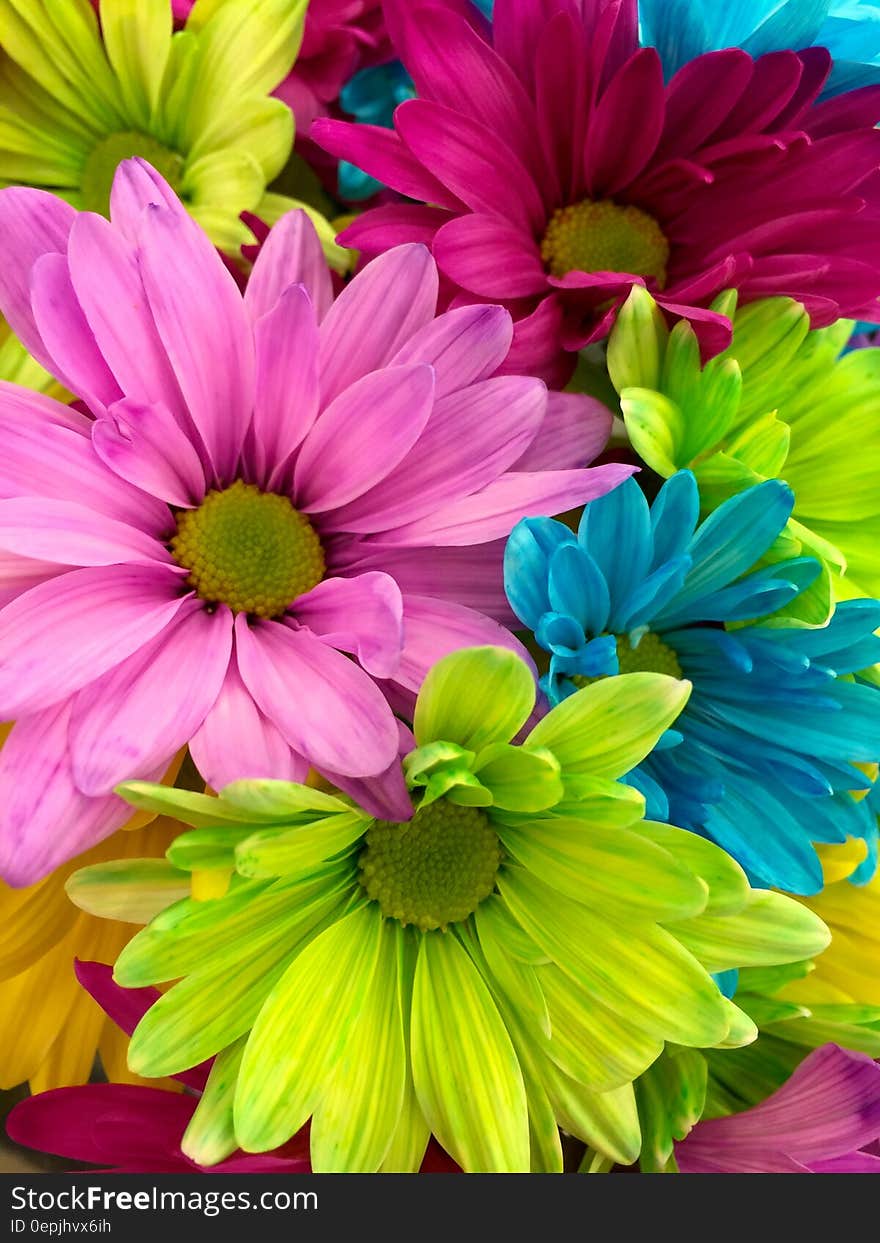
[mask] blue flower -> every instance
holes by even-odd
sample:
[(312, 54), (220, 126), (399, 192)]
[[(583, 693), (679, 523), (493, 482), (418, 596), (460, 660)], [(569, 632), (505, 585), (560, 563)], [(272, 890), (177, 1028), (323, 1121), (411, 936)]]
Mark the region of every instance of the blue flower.
[(658, 47), (668, 77), (693, 58), (711, 50), (739, 46), (754, 56), (786, 49), (799, 50), (809, 46), (828, 47), (835, 63), (824, 93), (826, 97), (880, 82), (880, 0), (726, 0), (640, 0), (639, 9), (643, 44)]
[(873, 763), (880, 755), (880, 691), (851, 676), (880, 661), (880, 601), (861, 599), (840, 603), (828, 625), (808, 630), (773, 616), (810, 585), (819, 568), (810, 557), (753, 567), (766, 555), (790, 516), (794, 495), (778, 479), (761, 483), (726, 501), (699, 526), (699, 492), (692, 472), (680, 471), (664, 484), (651, 508), (633, 479), (586, 507), (576, 536), (560, 522), (544, 518), (522, 520), (513, 531), (505, 553), (505, 585), (512, 608), (551, 658), (541, 687), (553, 705), (590, 679), (644, 668), (690, 679), (694, 687), (686, 708), (652, 753), (627, 779), (645, 795), (649, 816), (705, 834), (735, 856), (755, 882), (806, 895), (822, 889), (822, 870), (812, 843), (864, 838), (876, 858), (877, 818), (850, 795), (871, 785), (856, 763)]

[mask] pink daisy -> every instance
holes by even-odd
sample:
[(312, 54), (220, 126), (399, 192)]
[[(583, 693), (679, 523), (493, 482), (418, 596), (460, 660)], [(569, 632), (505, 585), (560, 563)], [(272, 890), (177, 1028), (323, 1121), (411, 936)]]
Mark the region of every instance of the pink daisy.
[(665, 85), (657, 51), (637, 48), (636, 0), (496, 0), (492, 33), (485, 37), (441, 0), (389, 0), (388, 21), (420, 97), (398, 106), (394, 131), (320, 118), (311, 133), (321, 146), (420, 203), (386, 205), (365, 213), (340, 237), (369, 256), (407, 240), (430, 244), (454, 305), (482, 300), (506, 304), (519, 322), (510, 365), (563, 382), (574, 361), (565, 355), (607, 335), (620, 304), (634, 284), (647, 285), (666, 312), (692, 320), (707, 354), (729, 342), (730, 326), (709, 304), (725, 288), (737, 287), (743, 301), (777, 294), (802, 300), (817, 328), (844, 316), (877, 320), (880, 281), (880, 138), (880, 88), (866, 88), (816, 105), (831, 62), (825, 49), (775, 53), (756, 60), (736, 48), (696, 57)]
[[(0, 310), (33, 354), (85, 403), (88, 414), (9, 384), (0, 387), (0, 719), (17, 721), (0, 754), (0, 872), (13, 885), (27, 885), (117, 828), (130, 814), (111, 791), (123, 780), (161, 775), (185, 743), (208, 784), (218, 788), (243, 775), (302, 780), (310, 764), (346, 788), (382, 774), (397, 758), (400, 734), (389, 700), (406, 709), (430, 665), (451, 649), (478, 643), (513, 644), (500, 571), (502, 542), (522, 514), (555, 514), (604, 493), (632, 471), (626, 466), (582, 467), (605, 443), (610, 417), (596, 402), (547, 392), (541, 380), (494, 375), (508, 352), (512, 329), (507, 311), (484, 305), (435, 316), (437, 273), (429, 252), (418, 244), (397, 248), (367, 267), (334, 301), (317, 237), (301, 212), (282, 219), (261, 251), (244, 297), (205, 236), (150, 165), (135, 159), (119, 166), (111, 198), (111, 220), (77, 211), (48, 193), (17, 187), (0, 192)], [(409, 807), (397, 766), (381, 807)]]

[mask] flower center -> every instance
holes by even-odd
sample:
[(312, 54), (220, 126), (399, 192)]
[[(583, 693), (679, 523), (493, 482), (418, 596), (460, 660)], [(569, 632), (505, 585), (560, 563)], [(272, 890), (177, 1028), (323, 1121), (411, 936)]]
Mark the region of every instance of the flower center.
[(595, 272), (604, 271), (622, 272), (654, 278), (660, 288), (664, 287), (670, 250), (668, 242), (658, 224), (651, 216), (632, 206), (620, 206), (610, 201), (585, 201), (558, 209), (551, 218), (541, 245), (541, 256), (550, 274), (559, 277), (571, 271)]
[(184, 165), (183, 157), (148, 135), (135, 131), (113, 133), (100, 141), (92, 150), (84, 167), (81, 184), (84, 209), (105, 215), (109, 215), (109, 200), (113, 179), (120, 161), (136, 156), (145, 159), (158, 171), (175, 191), (179, 191)]
[(368, 895), (379, 902), (383, 914), (405, 925), (412, 924), (425, 931), (446, 928), (448, 924), (465, 920), (492, 891), (503, 855), (499, 840), (483, 811), (441, 799), (418, 810), (408, 823), (376, 821), (367, 833), (359, 863), (362, 884)]
[(315, 587), (324, 577), (325, 561), (320, 541), (309, 521), (284, 496), (260, 492), (258, 487), (238, 481), (223, 491), (210, 491), (199, 509), (182, 511), (177, 518), (177, 532), (170, 542), (170, 549), (177, 562), (190, 571), (187, 582), (205, 602), (227, 604), (235, 612), (244, 612), (265, 618), (280, 616), (293, 600)]
[[(679, 679), (683, 676), (682, 670), (674, 651), (653, 632), (647, 632), (641, 639), (637, 647), (633, 647), (627, 636), (618, 636), (616, 640), (619, 673), (652, 672), (664, 674)], [(571, 679), (579, 689), (609, 675), (601, 675), (597, 677), (585, 677), (581, 675), (576, 675)]]

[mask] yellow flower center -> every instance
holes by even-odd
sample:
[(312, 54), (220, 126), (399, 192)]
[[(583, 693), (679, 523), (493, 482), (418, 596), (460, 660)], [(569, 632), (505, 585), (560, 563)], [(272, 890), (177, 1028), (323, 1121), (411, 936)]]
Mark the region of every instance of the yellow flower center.
[(477, 808), (460, 806), (442, 799), (418, 810), (408, 823), (376, 821), (367, 833), (359, 863), (362, 885), (369, 896), (378, 902), (384, 915), (429, 932), (466, 919), (493, 890), (503, 854), (500, 842), (485, 813)]
[(108, 216), (111, 186), (119, 163), (135, 156), (143, 158), (153, 166), (175, 191), (179, 193), (184, 165), (183, 157), (148, 135), (135, 131), (113, 133), (101, 140), (89, 154), (82, 174), (81, 189), (84, 209)]
[(586, 199), (579, 203), (558, 209), (551, 218), (541, 245), (541, 256), (550, 274), (559, 277), (573, 271), (594, 272), (605, 271), (622, 272), (654, 278), (661, 289), (665, 285), (670, 246), (658, 223), (649, 215), (634, 206), (620, 206), (608, 200), (596, 201)]
[(200, 508), (179, 513), (176, 532), (169, 547), (177, 562), (190, 571), (187, 582), (206, 602), (227, 604), (234, 612), (243, 612), (266, 618), (279, 616), (296, 598), (314, 588), (324, 577), (325, 562), (321, 543), (308, 518), (296, 510), (285, 496), (260, 492), (256, 486), (238, 481), (223, 491), (210, 491)]

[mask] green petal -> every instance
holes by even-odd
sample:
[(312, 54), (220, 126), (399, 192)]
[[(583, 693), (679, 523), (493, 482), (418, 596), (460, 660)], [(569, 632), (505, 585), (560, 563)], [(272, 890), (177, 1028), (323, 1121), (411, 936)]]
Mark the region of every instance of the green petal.
[(683, 1140), (701, 1117), (705, 1106), (707, 1079), (707, 1064), (703, 1055), (695, 1051), (681, 1049), (659, 1058), (640, 1078), (635, 1086), (642, 1137), (640, 1164), (641, 1172), (663, 1172), (674, 1153), (674, 1142)]
[(626, 1165), (632, 1164), (638, 1156), (641, 1144), (638, 1114), (633, 1087), (629, 1084), (605, 1093), (594, 1093), (568, 1077), (555, 1067), (549, 1067), (546, 1076), (548, 1094), (563, 1128), (584, 1141), (615, 1162)]
[(722, 1048), (734, 1049), (753, 1043), (758, 1037), (758, 1029), (749, 1016), (737, 1005), (726, 998), (722, 998), (727, 1014), (729, 1026), (726, 1036), (719, 1042), (717, 1047)]
[(532, 674), (522, 660), (508, 649), (497, 647), (478, 647), (455, 652), (438, 661), (427, 674), (416, 703), (414, 722), (415, 739), (420, 746), (438, 740), (453, 742), (466, 749), (476, 751), (492, 742), (509, 742), (525, 723), (534, 706), (536, 691)]
[(181, 1142), (181, 1150), (193, 1161), (205, 1167), (216, 1165), (234, 1152), (238, 1146), (233, 1127), (233, 1102), (238, 1073), (246, 1039), (242, 1037), (232, 1045), (220, 1051), (215, 1059), (199, 1103), (187, 1127)]
[(398, 974), (398, 941), (404, 931), (395, 921), (383, 921), (377, 965), (348, 1039), (348, 1048), (330, 1070), (311, 1124), (311, 1161), (315, 1173), (373, 1173), (380, 1167), (396, 1131), (404, 1103), (407, 1077), (407, 1064)]
[(626, 774), (649, 754), (663, 733), (674, 721), (686, 703), (691, 689), (691, 683), (655, 673), (633, 673), (603, 679), (577, 692), (560, 703), (533, 729), (525, 744), (526, 748), (547, 747), (562, 764), (564, 778), (583, 774), (615, 778)]
[(642, 819), (645, 811), (645, 801), (643, 795), (633, 787), (612, 779), (581, 775), (573, 776), (570, 772), (565, 775), (566, 798), (552, 809), (551, 816), (570, 817), (611, 828), (635, 827)]
[(361, 838), (372, 821), (358, 811), (347, 811), (316, 820), (309, 824), (281, 831), (270, 829), (255, 833), (240, 843), (236, 850), (236, 868), (243, 876), (263, 877), (302, 875), (319, 864), (340, 854)]
[(494, 825), (504, 846), (518, 861), (554, 889), (588, 905), (617, 907), (622, 914), (629, 910), (639, 919), (647, 915), (656, 920), (685, 918), (705, 910), (708, 887), (667, 850), (623, 829), (607, 829), (573, 818), (554, 817), (544, 820), (536, 818), (517, 828), (497, 818)]
[(253, 826), (245, 824), (214, 828), (198, 829), (180, 834), (166, 852), (166, 856), (175, 867), (188, 872), (205, 869), (233, 869), (235, 865), (235, 846), (253, 833)]
[(553, 806), (562, 799), (563, 789), (559, 763), (550, 751), (534, 748), (528, 750), (505, 743), (495, 743), (481, 749), (474, 764), (474, 770), (480, 781), (491, 793), (494, 805), (500, 808), (522, 813), (537, 812)]
[(262, 171), (254, 158), (246, 152), (239, 150), (224, 150), (207, 154), (194, 161), (188, 159), (181, 185), (181, 196), (188, 204), (193, 215), (197, 220), (202, 207), (217, 211), (222, 208), (230, 218), (233, 226), (240, 211), (254, 211), (265, 189), (265, 180)]
[(467, 953), (451, 934), (433, 933), (423, 937), (414, 981), (411, 1047), (414, 1083), (421, 1110), (441, 1144), (467, 1172), (528, 1172), (530, 1165), (527, 1099), (519, 1064), (509, 1035), (488, 990)]
[(741, 966), (759, 966), (798, 960), (819, 954), (830, 942), (831, 934), (822, 920), (802, 904), (781, 894), (758, 890), (751, 892), (749, 903), (744, 911), (734, 916), (700, 916), (684, 924), (670, 925), (670, 930), (713, 973)]
[(665, 320), (655, 301), (643, 287), (635, 286), (618, 312), (608, 345), (607, 362), (609, 374), (617, 392), (633, 387), (658, 390), (669, 334)]
[(336, 795), (298, 783), (266, 779), (249, 779), (232, 782), (221, 791), (223, 801), (264, 820), (272, 819), (278, 821), (288, 820), (295, 816), (316, 812), (328, 815), (352, 810), (348, 803)]
[(186, 790), (171, 788), (155, 783), (132, 781), (117, 786), (115, 792), (136, 808), (171, 816), (195, 827), (218, 827), (230, 824), (255, 824), (276, 822), (282, 817), (253, 811), (246, 811), (229, 801)]
[(519, 1013), (529, 1015), (529, 1023), (536, 1023), (546, 1038), (550, 1038), (551, 1028), (546, 1001), (534, 968), (513, 956), (507, 944), (505, 935), (510, 921), (504, 917), (502, 905), (497, 895), (492, 895), (478, 907), (474, 915), (474, 923), (480, 948), (494, 983)]
[(222, 150), (243, 152), (258, 166), (263, 184), (271, 182), (282, 171), (290, 155), (294, 137), (294, 120), (292, 111), (282, 100), (274, 98), (252, 98), (243, 102), (234, 113), (221, 113), (199, 138), (190, 155), (194, 160)]
[(406, 1072), (404, 1095), (398, 1123), (380, 1169), (381, 1173), (416, 1173), (421, 1166), (430, 1138), (430, 1129), (417, 1102), (413, 1080), (410, 1054), (411, 1040), (412, 989), (420, 939), (413, 929), (402, 928), (397, 940), (398, 958), (398, 987), (405, 1048)]
[(654, 821), (643, 821), (630, 827), (631, 832), (664, 848), (692, 873), (699, 877), (708, 887), (708, 898), (705, 908), (707, 913), (722, 915), (742, 911), (750, 900), (751, 890), (746, 876), (739, 864), (716, 844), (686, 830)]
[(172, 28), (172, 14), (167, 0), (101, 0), (100, 14), (102, 35), (108, 58), (116, 73), (119, 93), (129, 118), (138, 129), (149, 132), (152, 115), (157, 103), (170, 51)]
[(502, 998), (499, 1005), (517, 1055), (526, 1091), (529, 1123), (530, 1173), (562, 1173), (564, 1168), (563, 1152), (556, 1114), (543, 1082), (542, 1073), (546, 1060), (535, 1044), (528, 1022), (522, 1022), (515, 1008), (507, 1005)]
[(76, 906), (92, 915), (135, 924), (146, 924), (169, 905), (190, 897), (190, 876), (163, 859), (146, 858), (117, 860), (80, 869), (67, 880), (65, 888), (70, 899)]
[(325, 1085), (339, 1058), (361, 1059), (372, 1065), (377, 1051), (356, 1045), (351, 1038), (375, 976), (382, 942), (383, 921), (375, 904), (365, 904), (328, 927), (297, 956), (259, 1010), (243, 1059), (234, 1106), (236, 1135), (244, 1151), (263, 1152), (279, 1146), (297, 1132), (318, 1106)]
[(621, 393), (621, 408), (630, 441), (638, 455), (657, 473), (666, 479), (687, 464), (684, 443), (686, 431), (685, 419), (679, 407), (662, 394), (647, 389), (630, 387)]

